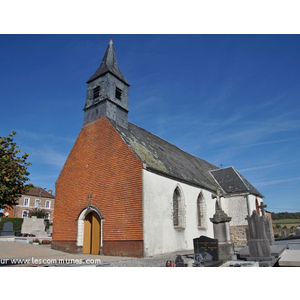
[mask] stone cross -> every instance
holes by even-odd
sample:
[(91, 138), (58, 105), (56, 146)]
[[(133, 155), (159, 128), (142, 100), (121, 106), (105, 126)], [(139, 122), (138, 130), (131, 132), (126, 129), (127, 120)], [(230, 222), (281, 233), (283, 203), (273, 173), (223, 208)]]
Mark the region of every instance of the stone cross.
[(88, 206), (90, 206), (91, 198), (92, 198), (92, 194), (90, 193), (89, 192), (88, 199)]
[(260, 208), (262, 213), (262, 216), (266, 217), (265, 216), (265, 212), (264, 208), (268, 207), (266, 206), (268, 205), (264, 205), (262, 201), (261, 203), (262, 204), (257, 207)]

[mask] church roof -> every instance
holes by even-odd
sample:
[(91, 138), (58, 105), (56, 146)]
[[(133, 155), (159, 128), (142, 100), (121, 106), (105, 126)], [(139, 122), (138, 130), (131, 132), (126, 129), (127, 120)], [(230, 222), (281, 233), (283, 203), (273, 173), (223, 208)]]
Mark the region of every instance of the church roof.
[(219, 187), (209, 172), (209, 171), (218, 168), (206, 161), (192, 155), (182, 150), (174, 145), (155, 135), (129, 122), (128, 129), (122, 127), (115, 124), (113, 124), (123, 139), (136, 155), (145, 165), (146, 169), (189, 183), (198, 186), (214, 191)]
[(108, 72), (112, 73), (115, 76), (129, 86), (129, 84), (126, 80), (125, 78), (119, 70), (117, 60), (113, 43), (112, 39), (111, 39), (107, 48), (105, 54), (101, 63), (99, 67), (96, 71), (90, 78), (87, 82), (88, 83), (94, 80)]
[(242, 193), (247, 192), (256, 195), (260, 197), (263, 197), (253, 185), (244, 177), (233, 167), (226, 167), (228, 168), (217, 169), (210, 172), (215, 179), (226, 194)]
[(226, 194), (242, 193), (247, 192), (258, 196), (263, 197), (235, 168), (231, 167), (220, 169), (214, 165), (202, 159), (192, 155), (184, 151), (163, 139), (141, 128), (134, 124), (129, 122), (128, 129), (122, 127), (111, 121), (118, 132), (123, 139), (141, 161), (145, 164), (145, 168), (151, 171), (162, 174), (166, 176), (186, 182), (215, 192), (219, 186), (221, 187)]

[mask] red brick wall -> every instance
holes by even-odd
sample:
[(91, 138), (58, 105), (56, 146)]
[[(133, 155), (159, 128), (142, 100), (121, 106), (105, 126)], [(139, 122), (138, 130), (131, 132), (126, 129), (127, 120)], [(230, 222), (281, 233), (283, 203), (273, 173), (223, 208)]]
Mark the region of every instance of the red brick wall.
[[(135, 243), (143, 240), (142, 197), (142, 163), (127, 146), (107, 118), (103, 117), (83, 126), (56, 183), (56, 192), (53, 231), (53, 240), (55, 245), (71, 242), (77, 243), (77, 223), (76, 219), (81, 210), (88, 205), (88, 194), (92, 193), (91, 204), (97, 206), (105, 219), (103, 223), (103, 231), (104, 253), (106, 242), (131, 241)], [(118, 249), (121, 256), (122, 249)]]

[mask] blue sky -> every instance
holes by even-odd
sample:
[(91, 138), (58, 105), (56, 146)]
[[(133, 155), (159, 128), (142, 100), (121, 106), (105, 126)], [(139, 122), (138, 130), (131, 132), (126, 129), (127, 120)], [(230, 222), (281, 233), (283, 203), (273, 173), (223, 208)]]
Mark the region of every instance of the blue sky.
[[(190, 153), (219, 166), (233, 166), (243, 174), (265, 197), (264, 201), (269, 211), (300, 211), (300, 155), (300, 83), (300, 35), (201, 35), (170, 35), (114, 34), (113, 39), (120, 70), (130, 84), (129, 109), (129, 121), (163, 138)], [(83, 124), (83, 111), (87, 87), (86, 82), (100, 64), (111, 35), (2, 35), (0, 37), (0, 99), (1, 103), (0, 136), (6, 136), (13, 130), (17, 131), (16, 142), (24, 152), (29, 152), (29, 161), (33, 163), (29, 169), (31, 182), (35, 185), (55, 190), (55, 182)]]

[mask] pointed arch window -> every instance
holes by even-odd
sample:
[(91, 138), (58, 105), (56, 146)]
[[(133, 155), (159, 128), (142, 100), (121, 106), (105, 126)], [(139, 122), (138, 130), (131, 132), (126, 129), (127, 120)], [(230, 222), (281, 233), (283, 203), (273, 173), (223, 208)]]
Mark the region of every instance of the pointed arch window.
[(197, 221), (198, 229), (205, 229), (207, 228), (206, 215), (206, 203), (203, 195), (201, 191), (197, 199)]
[(173, 194), (173, 222), (174, 228), (181, 228), (181, 229), (185, 228), (185, 210), (184, 201), (182, 193), (179, 188), (180, 187), (176, 187)]

